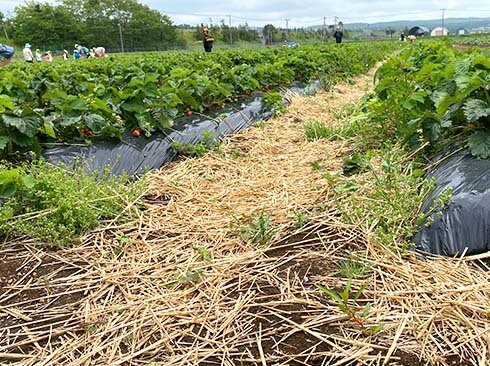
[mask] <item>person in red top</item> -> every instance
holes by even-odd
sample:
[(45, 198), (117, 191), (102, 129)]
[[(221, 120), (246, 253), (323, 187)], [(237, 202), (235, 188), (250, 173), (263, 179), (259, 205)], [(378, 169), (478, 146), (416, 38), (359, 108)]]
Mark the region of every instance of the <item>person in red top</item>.
[(46, 51), (44, 58), (44, 61), (48, 62), (52, 62), (53, 61), (52, 56), (50, 51), (48, 51), (50, 50)]
[(101, 46), (100, 46), (96, 48), (95, 48), (94, 52), (96, 57), (102, 58), (105, 57), (105, 48)]

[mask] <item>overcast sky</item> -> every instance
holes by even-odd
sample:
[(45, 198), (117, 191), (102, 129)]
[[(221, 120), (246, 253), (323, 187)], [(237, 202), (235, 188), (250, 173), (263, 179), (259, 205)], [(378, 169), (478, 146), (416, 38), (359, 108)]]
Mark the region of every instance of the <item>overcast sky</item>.
[[(344, 23), (361, 22), (371, 23), (384, 21), (401, 20), (442, 19), (443, 13), (445, 18), (466, 17), (490, 17), (490, 0), (348, 0), (336, 1), (314, 0), (169, 0), (139, 0), (139, 2), (168, 15), (175, 24), (217, 24), (222, 20), (235, 26), (246, 22), (252, 26), (261, 26), (271, 23), (279, 27), (286, 27), (286, 21), (289, 28), (322, 24), (325, 16), (326, 24), (333, 24), (335, 17)], [(15, 6), (24, 4), (24, 0), (0, 0), (0, 11), (10, 16)]]

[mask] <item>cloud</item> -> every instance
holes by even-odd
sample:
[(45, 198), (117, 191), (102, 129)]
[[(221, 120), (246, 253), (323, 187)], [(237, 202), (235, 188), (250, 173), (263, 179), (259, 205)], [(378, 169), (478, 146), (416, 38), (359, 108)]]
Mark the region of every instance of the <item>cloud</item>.
[[(490, 4), (485, 0), (468, 0), (464, 2), (453, 0), (434, 0), (430, 1), (416, 0), (411, 1), (401, 0), (375, 0), (368, 2), (364, 0), (345, 0), (341, 2), (327, 2), (323, 0), (281, 0), (257, 1), (231, 0), (226, 2), (215, 0), (210, 0), (205, 2), (189, 0), (172, 2), (172, 4), (162, 5), (159, 1), (143, 0), (143, 2), (163, 12), (167, 11), (175, 23), (185, 18), (208, 23), (210, 16), (215, 23), (221, 18), (231, 14), (234, 22), (246, 21), (250, 24), (257, 24), (262, 25), (268, 22), (279, 24), (288, 19), (291, 25), (303, 26), (312, 23), (320, 24), (324, 16), (329, 20), (337, 17), (345, 22), (373, 22), (389, 20), (410, 20), (438, 18), (441, 14), (441, 9), (445, 8), (446, 16), (458, 17), (473, 16), (479, 17), (490, 16)], [(469, 8), (474, 12), (468, 12)]]
[[(287, 18), (290, 26), (295, 27), (322, 24), (324, 16), (328, 24), (332, 23), (335, 16), (344, 22), (364, 22), (369, 23), (393, 20), (409, 20), (432, 19), (441, 17), (442, 13), (441, 9), (445, 9), (445, 17), (490, 17), (490, 3), (486, 0), (414, 0), (410, 1), (402, 0), (344, 0), (340, 2), (329, 2), (321, 0), (229, 0), (225, 2), (221, 0), (177, 0), (165, 2), (158, 0), (138, 0), (139, 2), (168, 15), (175, 24), (192, 24), (208, 23), (218, 24), (223, 18), (228, 24), (230, 15), (234, 25), (247, 23), (251, 25), (262, 26), (269, 23), (284, 27)], [(14, 6), (24, 4), (24, 0), (0, 0), (0, 11), (7, 13), (13, 11)]]

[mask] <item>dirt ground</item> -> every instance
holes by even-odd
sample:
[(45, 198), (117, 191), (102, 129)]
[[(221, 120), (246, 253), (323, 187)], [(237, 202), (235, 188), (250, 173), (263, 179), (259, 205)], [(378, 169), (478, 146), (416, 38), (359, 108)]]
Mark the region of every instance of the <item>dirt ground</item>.
[[(484, 257), (472, 260), (420, 260), (410, 254), (400, 257), (373, 243), (370, 229), (344, 224), (329, 194), (329, 186), (311, 166), (320, 160), (331, 173), (341, 170), (342, 156), (351, 149), (345, 141), (304, 141), (304, 124), (313, 121), (340, 124), (347, 109), (352, 108), (372, 86), (372, 73), (313, 97), (294, 96), (287, 113), (249, 130), (226, 138), (220, 154), (211, 154), (199, 159), (182, 159), (148, 175), (148, 190), (138, 203), (143, 206), (138, 217), (126, 224), (112, 222), (84, 237), (80, 245), (70, 249), (49, 251), (32, 242), (3, 242), (0, 256), (0, 365), (10, 365), (426, 365), (490, 365), (490, 271)], [(357, 252), (364, 252), (371, 271), (352, 282), (353, 290), (369, 283), (358, 300), (349, 305), (356, 315), (369, 303), (371, 307), (366, 317), (357, 322), (319, 289), (318, 284), (341, 292), (347, 282), (338, 275), (340, 266)], [(247, 229), (258, 222), (271, 234), (267, 245), (246, 241)], [(374, 334), (365, 331), (380, 324), (385, 326)]]

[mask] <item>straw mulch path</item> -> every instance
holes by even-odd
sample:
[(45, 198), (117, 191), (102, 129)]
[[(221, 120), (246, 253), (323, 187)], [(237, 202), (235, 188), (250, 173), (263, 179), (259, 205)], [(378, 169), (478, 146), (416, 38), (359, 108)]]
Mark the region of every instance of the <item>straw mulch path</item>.
[[(490, 270), (480, 260), (419, 260), (413, 256), (401, 257), (375, 243), (370, 228), (349, 226), (341, 221), (328, 185), (311, 163), (320, 161), (329, 172), (341, 171), (341, 156), (349, 151), (347, 143), (326, 141), (306, 142), (303, 124), (311, 120), (340, 123), (345, 106), (353, 105), (371, 86), (372, 75), (360, 76), (355, 85), (341, 85), (330, 93), (320, 93), (314, 97), (294, 97), (287, 113), (262, 125), (226, 138), (219, 154), (212, 153), (198, 159), (183, 159), (148, 175), (149, 186), (146, 195), (133, 204), (140, 206), (139, 216), (126, 225), (110, 224), (86, 236), (80, 245), (72, 249), (55, 252), (42, 251), (32, 243), (6, 243), (0, 253), (0, 286), (0, 364), (35, 365), (382, 365), (490, 365)], [(347, 282), (338, 276), (339, 264), (355, 252), (363, 252), (371, 270), (351, 284), (354, 290), (366, 285), (357, 303), (349, 302), (350, 316), (317, 288), (317, 283), (341, 291)], [(260, 222), (268, 244), (264, 246), (251, 228)], [(371, 305), (362, 320), (359, 315), (367, 302)], [(382, 324), (384, 328), (372, 334), (369, 329)]]

